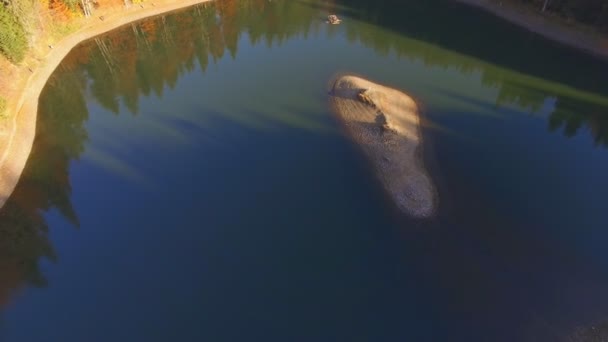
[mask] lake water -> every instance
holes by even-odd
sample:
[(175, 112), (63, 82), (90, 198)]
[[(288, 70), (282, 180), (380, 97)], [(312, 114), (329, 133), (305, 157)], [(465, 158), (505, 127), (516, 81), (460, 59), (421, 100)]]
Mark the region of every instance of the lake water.
[[(443, 0), (389, 1), (221, 0), (130, 25), (75, 47), (52, 76), (41, 97), (35, 146), (17, 190), (0, 213), (0, 341), (559, 341), (571, 332), (608, 318), (608, 64), (555, 44), (474, 9)], [(327, 83), (338, 73), (353, 73), (406, 91), (420, 102), (424, 119), (425, 159), (441, 195), (437, 219), (414, 222), (396, 211), (355, 146), (343, 134), (328, 108)], [(334, 12), (344, 19), (342, 25), (326, 25), (324, 18)]]

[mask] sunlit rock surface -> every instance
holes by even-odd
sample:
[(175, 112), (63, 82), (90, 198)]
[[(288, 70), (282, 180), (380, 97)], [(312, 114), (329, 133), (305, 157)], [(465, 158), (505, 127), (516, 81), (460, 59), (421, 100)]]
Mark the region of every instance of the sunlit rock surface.
[(402, 92), (353, 76), (342, 76), (334, 81), (330, 91), (332, 108), (345, 127), (346, 132), (361, 148), (373, 166), (377, 176), (399, 209), (416, 218), (430, 218), (436, 213), (438, 200), (435, 187), (423, 163), (421, 151), (422, 141), (418, 108), (414, 100)]

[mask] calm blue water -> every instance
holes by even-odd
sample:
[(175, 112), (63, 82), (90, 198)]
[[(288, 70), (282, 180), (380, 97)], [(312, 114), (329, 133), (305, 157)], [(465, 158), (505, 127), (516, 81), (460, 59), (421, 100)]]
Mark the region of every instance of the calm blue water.
[[(32, 155), (16, 192), (0, 214), (0, 337), (2, 341), (557, 341), (573, 331), (608, 318), (608, 209), (606, 205), (608, 158), (608, 90), (602, 80), (608, 65), (545, 41), (477, 11), (444, 1), (396, 3), (224, 0), (131, 25), (82, 44), (69, 55), (51, 78), (40, 100), (38, 132)], [(432, 221), (415, 222), (395, 211), (355, 146), (343, 135), (328, 108), (327, 85), (332, 76), (348, 71), (409, 92), (423, 105), (425, 158), (440, 192), (440, 215)], [(322, 19), (330, 12), (345, 18), (341, 26), (327, 26)], [(487, 42), (484, 33), (501, 41), (500, 50)], [(573, 77), (573, 61), (587, 77)]]

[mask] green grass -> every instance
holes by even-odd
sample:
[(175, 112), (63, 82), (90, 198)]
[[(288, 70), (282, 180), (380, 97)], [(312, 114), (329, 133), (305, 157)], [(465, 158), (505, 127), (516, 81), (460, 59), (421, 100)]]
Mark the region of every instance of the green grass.
[(11, 62), (16, 63), (22, 61), (28, 48), (27, 36), (23, 27), (14, 15), (7, 10), (4, 5), (0, 5), (0, 52), (8, 58)]
[(6, 104), (6, 100), (2, 97), (0, 97), (0, 117), (1, 117), (5, 116)]

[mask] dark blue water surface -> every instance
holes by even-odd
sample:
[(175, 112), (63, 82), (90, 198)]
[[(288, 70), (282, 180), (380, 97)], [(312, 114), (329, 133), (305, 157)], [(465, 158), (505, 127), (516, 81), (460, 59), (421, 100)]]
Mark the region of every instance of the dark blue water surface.
[[(36, 143), (18, 187), (0, 215), (0, 341), (558, 341), (608, 318), (608, 92), (608, 64), (556, 45), (471, 8), (445, 1), (292, 1), (220, 0), (124, 27), (81, 44), (69, 54), (51, 78), (41, 97)], [(411, 93), (423, 107), (424, 156), (440, 194), (439, 217), (419, 223), (399, 214), (383, 192), (360, 152), (341, 132), (328, 107), (327, 84), (337, 73), (351, 72)], [(332, 12), (344, 18), (340, 26), (327, 25), (322, 19)]]

